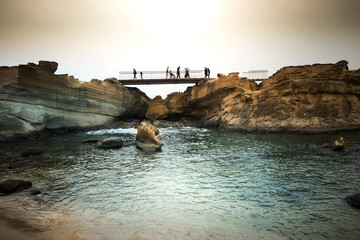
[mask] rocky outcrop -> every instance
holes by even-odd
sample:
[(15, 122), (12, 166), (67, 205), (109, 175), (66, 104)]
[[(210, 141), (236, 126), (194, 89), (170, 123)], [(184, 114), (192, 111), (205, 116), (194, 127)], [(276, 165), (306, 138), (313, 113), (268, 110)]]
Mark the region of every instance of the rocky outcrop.
[(151, 100), (150, 104), (145, 116), (148, 119), (153, 120), (157, 120), (155, 119), (161, 120), (167, 118), (169, 113), (169, 110), (166, 105), (164, 101), (161, 97), (162, 96), (156, 96), (155, 98)]
[(149, 100), (145, 94), (134, 88), (126, 88), (115, 79), (107, 79), (103, 81), (97, 80), (93, 80), (90, 82), (82, 82), (72, 76), (54, 74), (57, 69), (58, 64), (55, 62), (40, 61), (38, 65), (31, 63), (14, 67), (0, 67), (0, 141), (30, 136), (45, 130), (90, 128), (106, 124), (117, 118), (143, 118), (147, 110), (149, 104)]
[(30, 188), (32, 185), (33, 184), (29, 181), (19, 180), (7, 180), (1, 183), (0, 184), (0, 193), (8, 194), (11, 193), (23, 190), (24, 189)]
[[(225, 76), (220, 74), (218, 79), (203, 81), (185, 91), (182, 97), (187, 100), (175, 107), (183, 110), (177, 112), (178, 116), (187, 116), (197, 120), (201, 120), (205, 126), (246, 131), (264, 131), (313, 132), (352, 129), (360, 129), (360, 70), (348, 70), (347, 61), (341, 61), (335, 64), (319, 64), (282, 68), (272, 76), (262, 82), (261, 87), (256, 87), (253, 82), (245, 78), (240, 78), (236, 72)], [(168, 103), (168, 97), (165, 101), (170, 113), (175, 109)]]
[(155, 136), (159, 134), (159, 130), (157, 128), (150, 124), (146, 122), (141, 122), (138, 127), (137, 129), (136, 142), (136, 146), (141, 149), (148, 151), (160, 151), (163, 144), (163, 143)]

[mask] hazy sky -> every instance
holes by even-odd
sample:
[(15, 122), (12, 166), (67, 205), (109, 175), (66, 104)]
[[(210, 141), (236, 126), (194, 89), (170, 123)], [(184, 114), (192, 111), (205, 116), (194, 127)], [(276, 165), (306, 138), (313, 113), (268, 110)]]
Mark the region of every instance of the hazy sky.
[[(174, 70), (178, 66), (199, 69), (210, 67), (213, 77), (218, 73), (241, 72), (257, 69), (267, 69), (272, 73), (284, 66), (336, 62), (343, 59), (348, 60), (350, 69), (360, 69), (360, 0), (95, 0), (0, 0), (0, 66), (10, 66), (43, 60), (55, 61), (59, 63), (58, 73), (68, 73), (83, 81), (88, 81), (93, 78), (104, 79), (108, 77), (118, 77), (118, 71), (130, 70), (134, 67), (138, 70), (165, 70), (167, 66)], [(150, 97), (174, 89), (168, 86), (143, 88)]]

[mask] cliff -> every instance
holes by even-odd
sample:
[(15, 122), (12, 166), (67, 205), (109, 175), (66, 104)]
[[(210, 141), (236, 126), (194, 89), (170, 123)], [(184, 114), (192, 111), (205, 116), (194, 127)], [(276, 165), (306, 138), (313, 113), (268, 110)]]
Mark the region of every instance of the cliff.
[(97, 80), (93, 80), (90, 82), (82, 82), (72, 76), (55, 74), (58, 64), (54, 62), (40, 61), (38, 65), (31, 63), (14, 67), (0, 67), (0, 141), (29, 136), (46, 130), (88, 128), (100, 126), (110, 122), (115, 119), (120, 118), (143, 118), (149, 105), (149, 99), (145, 94), (136, 89), (128, 89), (114, 79), (107, 79), (103, 81)]
[(270, 131), (277, 132), (281, 131), (294, 132), (322, 132), (336, 130), (356, 129), (360, 128), (360, 70), (348, 70), (347, 61), (341, 61), (335, 64), (320, 64), (284, 67), (269, 78), (263, 81), (259, 88), (246, 78), (240, 78), (236, 72), (225, 76), (220, 74), (218, 79), (203, 81), (197, 85), (189, 88), (177, 98), (183, 100), (177, 104), (171, 104), (174, 95), (169, 95), (164, 101), (168, 109), (167, 118), (173, 117), (172, 113), (176, 111), (176, 116), (186, 116), (202, 122), (204, 126), (245, 131)]

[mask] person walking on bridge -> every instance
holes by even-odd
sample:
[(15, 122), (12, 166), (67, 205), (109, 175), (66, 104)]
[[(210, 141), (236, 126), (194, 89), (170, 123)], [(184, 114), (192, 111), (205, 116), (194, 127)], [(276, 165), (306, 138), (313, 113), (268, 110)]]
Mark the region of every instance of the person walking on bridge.
[(185, 78), (190, 78), (190, 74), (188, 73), (190, 72), (189, 68), (185, 68)]
[(166, 80), (168, 78), (169, 72), (169, 67), (167, 67), (166, 72)]
[(177, 71), (177, 78), (181, 78), (180, 75), (180, 66), (178, 66)]
[(133, 72), (134, 78), (132, 79), (138, 79), (136, 78), (137, 72), (135, 69), (136, 68), (133, 68)]

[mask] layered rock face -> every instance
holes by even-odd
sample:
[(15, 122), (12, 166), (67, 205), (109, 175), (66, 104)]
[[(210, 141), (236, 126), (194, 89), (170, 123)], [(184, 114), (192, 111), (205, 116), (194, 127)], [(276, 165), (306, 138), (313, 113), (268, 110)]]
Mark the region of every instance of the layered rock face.
[(262, 86), (258, 89), (254, 83), (245, 78), (240, 78), (237, 73), (233, 73), (228, 76), (220, 75), (218, 79), (204, 81), (193, 87), (187, 89), (182, 95), (183, 101), (179, 104), (170, 104), (171, 96), (164, 100), (168, 110), (168, 119), (174, 111), (179, 116), (189, 116), (194, 119), (202, 121), (205, 126), (248, 131), (271, 131), (308, 132), (325, 131), (360, 128), (360, 69), (355, 71), (349, 71), (345, 60), (334, 64), (318, 64), (283, 68), (269, 78), (263, 81)]
[(125, 117), (142, 118), (144, 117), (149, 104), (149, 100), (145, 94), (136, 89), (128, 89), (114, 79), (107, 79), (103, 81), (97, 80), (93, 80), (90, 82), (83, 82), (71, 76), (54, 74), (57, 69), (58, 64), (54, 62), (40, 61), (38, 65), (31, 63), (14, 67), (0, 67), (0, 141), (26, 136), (45, 130), (51, 130), (69, 128), (89, 128), (103, 125), (117, 118)]

